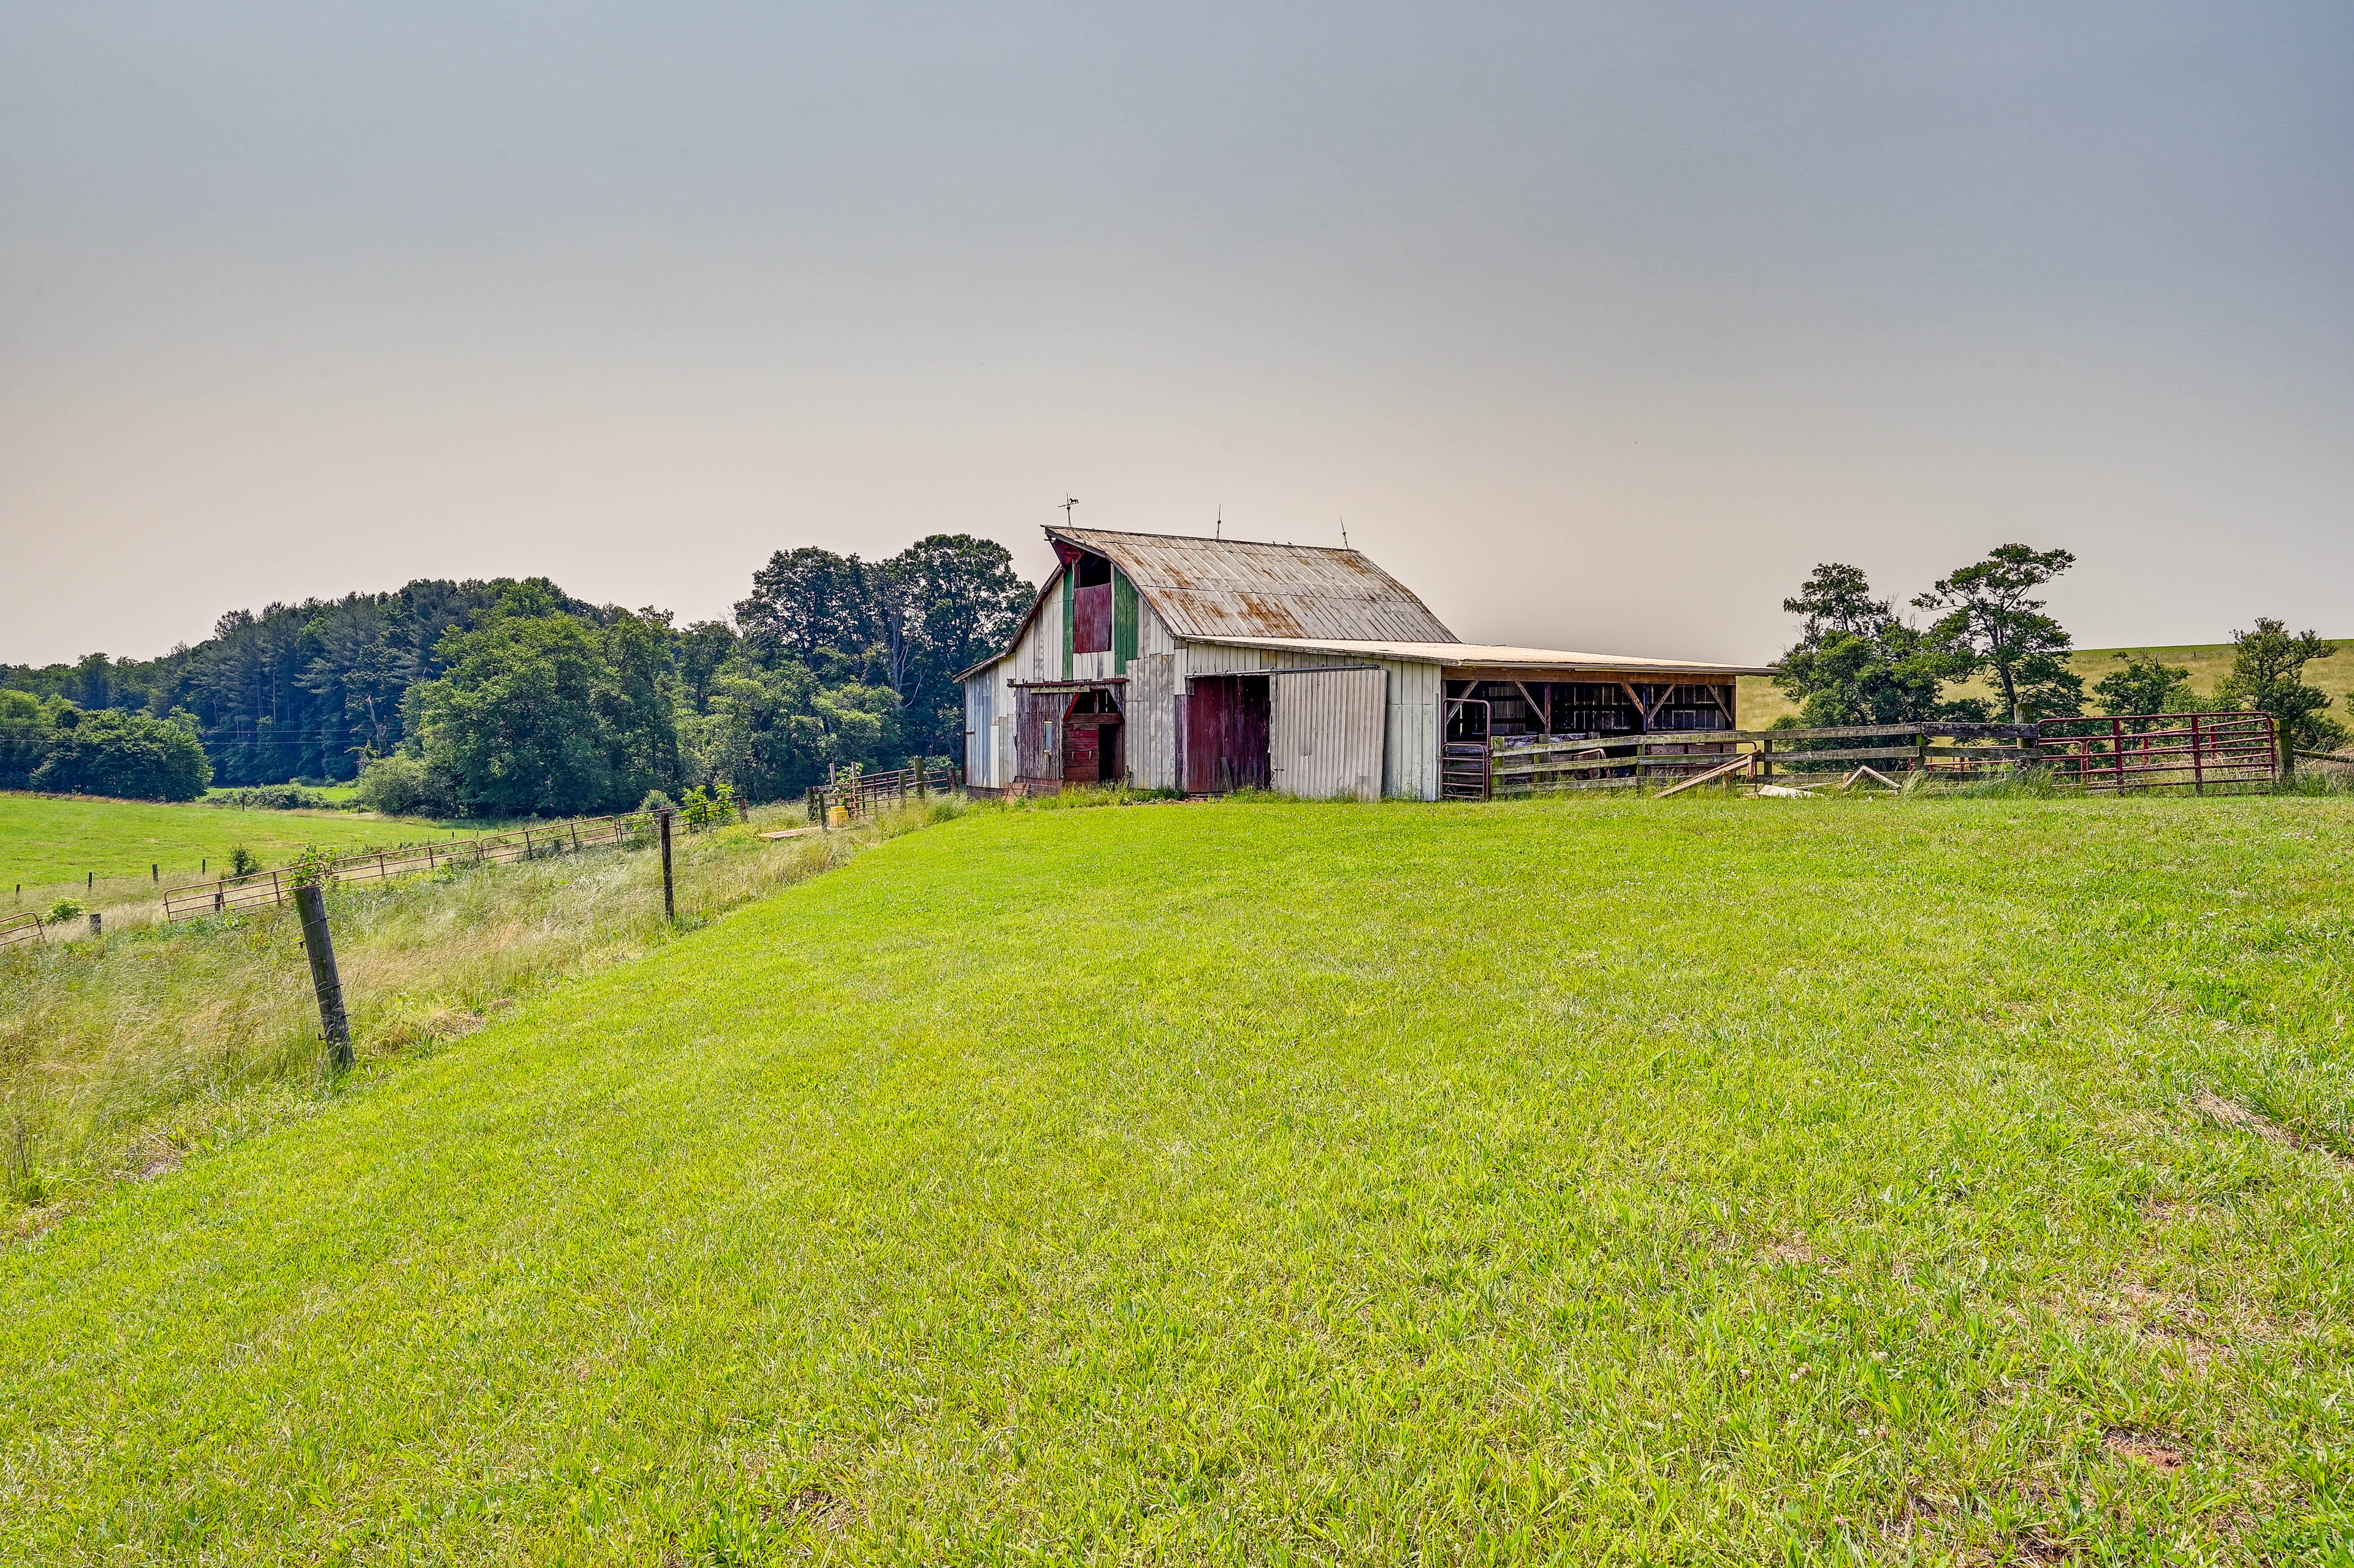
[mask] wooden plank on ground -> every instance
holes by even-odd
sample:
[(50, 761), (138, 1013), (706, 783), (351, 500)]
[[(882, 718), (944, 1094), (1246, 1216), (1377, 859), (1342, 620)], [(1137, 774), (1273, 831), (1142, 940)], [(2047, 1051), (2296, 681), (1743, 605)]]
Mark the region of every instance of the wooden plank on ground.
[(1748, 768), (1752, 762), (1752, 756), (1744, 755), (1710, 770), (1689, 778), (1659, 792), (1659, 798), (1665, 799), (1687, 789), (1724, 777), (1736, 771)]

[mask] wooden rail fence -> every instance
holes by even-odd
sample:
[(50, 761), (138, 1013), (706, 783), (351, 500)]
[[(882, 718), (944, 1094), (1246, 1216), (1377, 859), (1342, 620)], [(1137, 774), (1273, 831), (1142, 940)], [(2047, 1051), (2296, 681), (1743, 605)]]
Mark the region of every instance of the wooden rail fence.
[(962, 785), (959, 768), (911, 764), (909, 768), (884, 772), (850, 772), (838, 775), (826, 784), (810, 787), (806, 798), (809, 821), (822, 823), (832, 807), (843, 807), (854, 821), (881, 807), (925, 798), (929, 793), (952, 792)]
[(1751, 760), (1750, 778), (1769, 782), (1781, 771), (1850, 770), (1859, 764), (1902, 764), (1905, 768), (1966, 772), (1984, 768), (2013, 767), (2031, 754), (2037, 732), (2034, 725), (1914, 725), (1675, 732), (1587, 738), (1500, 739), (1469, 747), (1487, 752), (1487, 795), (1473, 794), (1470, 768), (1465, 766), (1460, 799), (1582, 789), (1625, 789), (1680, 781), (1717, 770), (1736, 756)]
[(1882, 772), (1960, 775), (2032, 765), (2049, 768), (2056, 779), (2094, 791), (2268, 782), (2278, 774), (2279, 754), (2272, 720), (2262, 714), (2225, 713), (2046, 720), (2038, 724), (1941, 723), (1776, 729), (1673, 732), (1581, 738), (1500, 738), (1446, 743), (1442, 758), (1442, 797), (1474, 800), (1585, 789), (1628, 789), (1694, 780), (1705, 773), (1734, 780), (1726, 763), (1737, 758), (1750, 765), (1738, 770), (1748, 782), (1770, 783), (1778, 778), (1813, 780), (1868, 765)]

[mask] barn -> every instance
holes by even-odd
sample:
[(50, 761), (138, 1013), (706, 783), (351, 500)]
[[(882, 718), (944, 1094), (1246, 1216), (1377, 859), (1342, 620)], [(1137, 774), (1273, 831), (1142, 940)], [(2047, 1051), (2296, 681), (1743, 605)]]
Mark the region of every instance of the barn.
[(977, 793), (1039, 793), (1069, 784), (1118, 782), (1209, 795), (1255, 786), (1308, 798), (1440, 799), (1447, 747), (1509, 736), (1602, 736), (1734, 728), (1734, 680), (1750, 667), (1460, 642), (1410, 590), (1357, 550), (1050, 526), (1057, 565), (1005, 652), (964, 672), (967, 784)]

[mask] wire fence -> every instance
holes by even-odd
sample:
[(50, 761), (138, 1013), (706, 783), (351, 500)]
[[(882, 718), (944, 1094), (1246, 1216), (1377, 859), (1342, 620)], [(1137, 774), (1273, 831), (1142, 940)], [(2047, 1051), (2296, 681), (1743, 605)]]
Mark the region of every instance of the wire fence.
[[(452, 866), (510, 862), (599, 847), (651, 842), (658, 832), (658, 811), (642, 811), (557, 822), (463, 841), (427, 843), (336, 857), (302, 871), (302, 875), (341, 884), (379, 883), (408, 875), (434, 873)], [(163, 915), (166, 922), (224, 916), (255, 908), (279, 906), (291, 899), (298, 873), (282, 868), (175, 888), (162, 894)], [(739, 814), (738, 809), (715, 804), (702, 813), (705, 823), (717, 826)]]

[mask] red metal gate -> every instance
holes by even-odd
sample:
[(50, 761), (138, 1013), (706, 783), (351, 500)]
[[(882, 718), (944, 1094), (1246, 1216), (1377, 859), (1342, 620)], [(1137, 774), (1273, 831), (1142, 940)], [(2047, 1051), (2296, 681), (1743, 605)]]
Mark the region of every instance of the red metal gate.
[(2227, 712), (2046, 720), (2039, 726), (2041, 762), (2059, 777), (2096, 790), (2184, 788), (2201, 792), (2210, 784), (2270, 783), (2278, 774), (2279, 756), (2274, 723), (2267, 714)]

